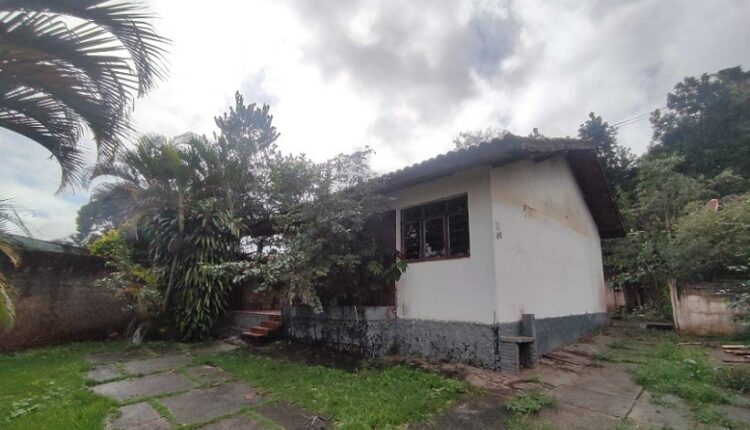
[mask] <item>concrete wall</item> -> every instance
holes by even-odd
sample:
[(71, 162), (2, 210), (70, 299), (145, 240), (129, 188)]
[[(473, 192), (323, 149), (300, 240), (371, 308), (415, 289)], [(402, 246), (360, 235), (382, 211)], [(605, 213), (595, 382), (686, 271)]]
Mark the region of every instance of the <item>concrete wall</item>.
[(399, 318), (489, 323), (494, 323), (495, 300), (492, 229), (488, 167), (464, 171), (397, 192), (393, 207), (397, 209), (397, 249), (401, 249), (400, 219), (401, 209), (463, 194), (468, 194), (468, 206), (470, 237), (470, 257), (444, 260), (413, 262), (409, 264), (406, 272), (396, 285), (397, 297), (397, 310)]
[(672, 305), (675, 330), (681, 335), (704, 336), (726, 336), (739, 333), (748, 329), (737, 324), (734, 318), (739, 312), (730, 307), (728, 303), (729, 293), (719, 285), (713, 284), (685, 285), (672, 281), (669, 286)]
[(491, 174), (492, 217), (494, 233), (494, 260), (497, 318), (498, 322), (518, 321), (523, 313), (530, 313), (541, 319), (575, 315), (606, 313), (606, 298), (599, 234), (581, 192), (565, 159), (560, 156), (537, 162), (528, 160), (493, 168)]
[(6, 259), (0, 257), (0, 270), (5, 274), (13, 288), (12, 297), (16, 308), (17, 318), (13, 329), (0, 335), (0, 351), (9, 351), (35, 346), (62, 343), (68, 341), (102, 338), (114, 331), (121, 332), (129, 318), (123, 310), (123, 303), (115, 300), (111, 291), (104, 288), (94, 286), (93, 282), (107, 272), (101, 259), (88, 256), (49, 252), (25, 252), (21, 254), (24, 262), (19, 269), (13, 268)]

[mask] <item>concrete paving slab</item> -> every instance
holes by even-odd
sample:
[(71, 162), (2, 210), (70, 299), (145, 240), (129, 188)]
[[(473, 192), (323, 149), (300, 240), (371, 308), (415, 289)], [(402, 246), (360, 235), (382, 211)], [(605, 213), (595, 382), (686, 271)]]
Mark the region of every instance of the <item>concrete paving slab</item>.
[(554, 395), (561, 403), (621, 418), (625, 418), (632, 405), (634, 404), (634, 400), (629, 398), (592, 391), (579, 387), (564, 385), (551, 390), (550, 394)]
[(87, 355), (86, 360), (93, 364), (111, 364), (125, 361), (142, 359), (154, 356), (147, 351), (140, 349), (130, 349), (132, 350), (97, 353)]
[(555, 408), (548, 408), (541, 410), (538, 416), (538, 420), (544, 422), (552, 423), (554, 429), (560, 430), (599, 429), (603, 430), (612, 429), (617, 423), (619, 419), (613, 416), (578, 407), (571, 405), (561, 403)]
[(275, 402), (259, 406), (255, 411), (262, 416), (276, 423), (282, 427), (289, 430), (321, 430), (334, 428), (315, 414), (287, 402)]
[(660, 400), (657, 405), (654, 401), (654, 397), (650, 392), (644, 391), (627, 417), (633, 420), (642, 427), (649, 428), (663, 428), (686, 429), (691, 427), (690, 418), (690, 414), (679, 399), (673, 396), (661, 396)]
[(263, 430), (266, 428), (245, 415), (238, 415), (201, 427), (200, 430)]
[(232, 351), (238, 348), (238, 346), (230, 344), (221, 340), (212, 342), (196, 346), (191, 349), (191, 353), (196, 354), (208, 354), (206, 355), (218, 354)]
[(104, 382), (110, 380), (119, 378), (123, 376), (115, 364), (102, 364), (94, 367), (87, 372), (86, 379), (98, 383)]
[(264, 399), (249, 386), (242, 383), (232, 383), (196, 390), (159, 400), (173, 415), (180, 424), (191, 424), (210, 420), (225, 415), (237, 412), (241, 407), (256, 404)]
[(172, 428), (169, 422), (158, 413), (152, 406), (145, 402), (143, 402), (119, 408), (120, 415), (116, 418), (110, 421), (107, 425), (107, 430), (168, 430)]
[(236, 379), (232, 374), (214, 366), (203, 365), (205, 366), (198, 366), (185, 368), (184, 371), (189, 377), (200, 382), (201, 384), (216, 385)]
[(138, 375), (144, 375), (182, 367), (186, 366), (192, 363), (192, 357), (182, 354), (174, 354), (159, 357), (123, 362), (123, 367), (127, 373)]
[(634, 382), (632, 376), (622, 368), (614, 364), (603, 368), (588, 368), (581, 370), (577, 378), (573, 379), (568, 385), (584, 388), (588, 390), (602, 393), (615, 395), (628, 398), (635, 400), (641, 392), (642, 388)]
[(584, 366), (572, 365), (559, 366), (551, 365), (546, 365), (534, 370), (542, 383), (556, 387), (569, 384), (578, 378), (580, 372), (587, 367)]
[(730, 405), (720, 405), (715, 408), (718, 412), (724, 414), (729, 420), (744, 423), (750, 423), (750, 408)]
[(91, 388), (94, 392), (114, 399), (120, 401), (142, 397), (146, 397), (160, 395), (189, 389), (195, 386), (189, 379), (182, 375), (170, 372), (161, 374), (152, 375), (107, 383), (95, 386)]

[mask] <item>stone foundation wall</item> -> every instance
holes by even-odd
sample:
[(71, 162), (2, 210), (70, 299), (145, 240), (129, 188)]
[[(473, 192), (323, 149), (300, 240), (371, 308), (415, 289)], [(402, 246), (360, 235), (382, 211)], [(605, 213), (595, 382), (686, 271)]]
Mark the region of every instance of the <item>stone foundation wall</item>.
[[(391, 354), (420, 356), (433, 360), (444, 360), (493, 369), (500, 369), (500, 336), (516, 336), (521, 334), (521, 323), (484, 324), (406, 319), (396, 318), (394, 307), (329, 307), (321, 314), (315, 314), (309, 307), (291, 306), (282, 309), (284, 335), (301, 342), (320, 344), (337, 350), (354, 353), (368, 357), (380, 357)], [(608, 322), (607, 314), (588, 314), (535, 320), (536, 341), (536, 353), (542, 354), (595, 331)]]
[(77, 253), (22, 251), (22, 266), (16, 269), (4, 258), (0, 258), (0, 269), (12, 286), (11, 295), (17, 313), (15, 325), (10, 331), (0, 334), (0, 351), (10, 351), (36, 346), (61, 343), (71, 341), (103, 338), (114, 331), (121, 332), (128, 321), (128, 316), (123, 310), (124, 304), (115, 299), (111, 290), (93, 285), (94, 281), (107, 273), (102, 260), (84, 254)]
[(282, 309), (282, 317), (284, 334), (288, 337), (304, 343), (322, 344), (340, 351), (355, 353), (367, 357), (381, 357), (386, 355), (394, 348), (395, 330), (395, 308), (390, 306), (352, 306), (327, 308), (323, 313), (317, 314), (309, 307), (301, 306), (287, 306)]

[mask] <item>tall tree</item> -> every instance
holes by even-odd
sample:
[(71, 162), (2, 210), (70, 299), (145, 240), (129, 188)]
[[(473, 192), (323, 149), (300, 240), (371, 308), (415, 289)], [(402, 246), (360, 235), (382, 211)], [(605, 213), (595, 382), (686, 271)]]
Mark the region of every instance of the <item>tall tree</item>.
[(627, 190), (630, 188), (634, 172), (633, 167), (635, 158), (628, 148), (624, 147), (617, 142), (617, 130), (611, 126), (599, 116), (591, 112), (588, 119), (579, 127), (578, 134), (579, 138), (583, 140), (591, 143), (594, 147), (602, 163), (607, 178), (612, 186), (619, 191)]
[(703, 175), (712, 178), (728, 168), (744, 177), (750, 177), (750, 72), (743, 71), (741, 67), (733, 67), (710, 74), (686, 78), (675, 86), (674, 91), (667, 96), (666, 111), (656, 110), (651, 117), (654, 133), (653, 138), (654, 142), (650, 152), (655, 155), (678, 155), (684, 159), (679, 169), (691, 176)]
[(35, 141), (49, 151), (62, 167), (61, 189), (84, 182), (82, 152), (79, 141), (85, 127), (91, 131), (101, 158), (110, 158), (131, 131), (129, 115), (133, 99), (147, 93), (165, 73), (163, 54), (167, 39), (157, 34), (151, 22), (153, 16), (139, 3), (128, 1), (92, 0), (63, 1), (55, 0), (0, 0), (0, 126)]

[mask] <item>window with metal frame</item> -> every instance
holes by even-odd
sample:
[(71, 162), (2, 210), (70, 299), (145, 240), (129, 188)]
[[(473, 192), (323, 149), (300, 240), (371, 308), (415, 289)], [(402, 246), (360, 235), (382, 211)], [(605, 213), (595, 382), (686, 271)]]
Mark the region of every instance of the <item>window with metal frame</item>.
[(402, 257), (408, 261), (419, 261), (466, 257), (470, 255), (468, 203), (467, 195), (455, 197), (401, 210), (401, 233)]

